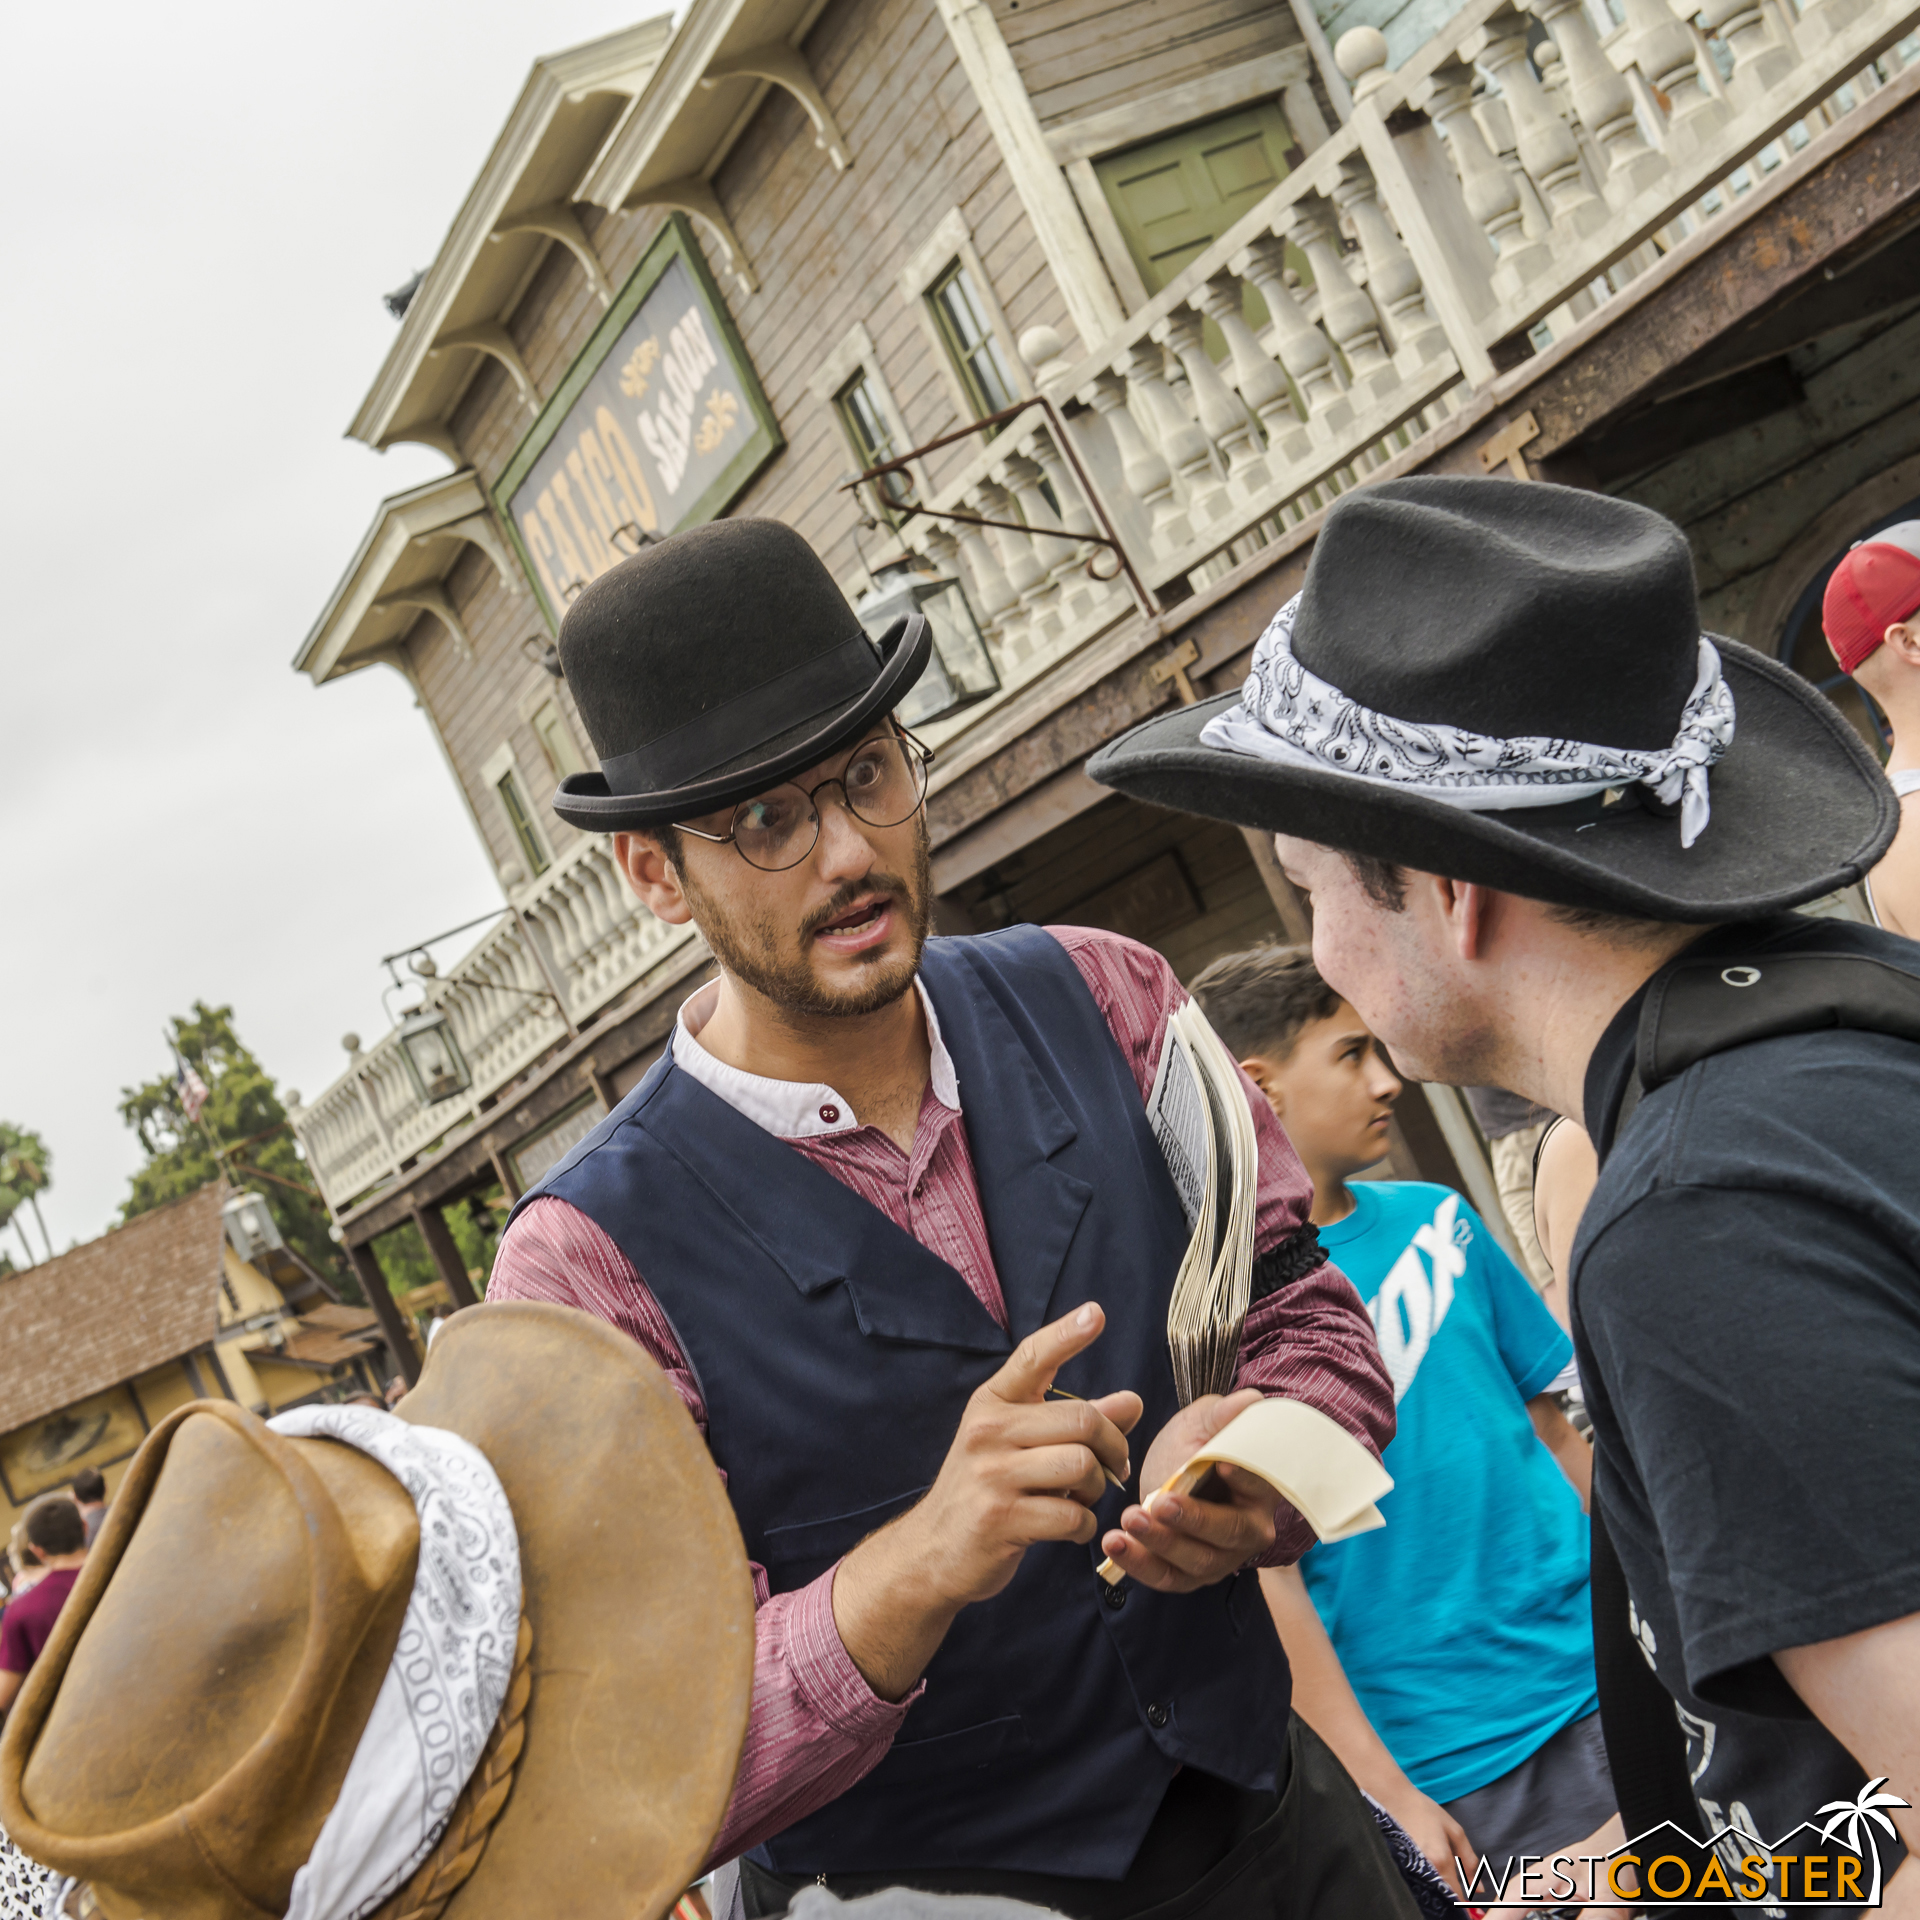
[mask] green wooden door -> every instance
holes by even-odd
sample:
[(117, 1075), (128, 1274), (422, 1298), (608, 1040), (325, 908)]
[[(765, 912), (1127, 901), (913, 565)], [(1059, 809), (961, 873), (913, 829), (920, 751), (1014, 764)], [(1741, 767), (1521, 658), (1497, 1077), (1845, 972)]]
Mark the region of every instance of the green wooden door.
[[(1094, 170), (1149, 294), (1153, 294), (1280, 183), (1298, 153), (1278, 104), (1264, 102), (1097, 159)], [(1249, 293), (1249, 317), (1258, 309), (1258, 297)]]

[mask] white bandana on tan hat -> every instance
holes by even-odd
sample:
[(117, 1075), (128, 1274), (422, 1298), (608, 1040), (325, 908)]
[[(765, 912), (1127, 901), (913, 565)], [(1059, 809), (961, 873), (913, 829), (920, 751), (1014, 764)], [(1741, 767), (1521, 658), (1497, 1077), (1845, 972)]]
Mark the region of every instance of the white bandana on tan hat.
[[(285, 1438), (336, 1440), (372, 1457), (399, 1481), (415, 1504), (421, 1534), (414, 1581), (393, 1656), (341, 1788), (306, 1862), (294, 1877), (287, 1920), (366, 1920), (415, 1872), (439, 1839), (495, 1725), (510, 1684), (520, 1619), (522, 1590), (518, 1534), (506, 1493), (485, 1454), (460, 1435), (364, 1406), (315, 1405), (288, 1410), (266, 1423)], [(46, 1874), (44, 1920), (64, 1920), (72, 1878)], [(0, 1906), (0, 1920), (12, 1920), (12, 1909)]]
[(1732, 741), (1736, 714), (1717, 648), (1701, 636), (1696, 680), (1671, 745), (1650, 752), (1547, 737), (1502, 738), (1444, 724), (1406, 722), (1367, 708), (1307, 669), (1291, 652), (1292, 631), (1300, 595), (1283, 605), (1256, 645), (1241, 701), (1205, 724), (1202, 744), (1414, 792), (1470, 812), (1544, 807), (1629, 785), (1645, 785), (1661, 805), (1680, 808), (1681, 844), (1689, 849), (1709, 824), (1709, 771)]

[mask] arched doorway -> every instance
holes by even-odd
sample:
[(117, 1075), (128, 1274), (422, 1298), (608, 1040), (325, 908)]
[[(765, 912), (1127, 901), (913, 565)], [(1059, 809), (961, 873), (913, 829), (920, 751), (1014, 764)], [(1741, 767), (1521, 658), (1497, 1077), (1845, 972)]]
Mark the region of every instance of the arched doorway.
[(1823, 633), (1821, 610), (1826, 586), (1841, 558), (1854, 545), (1901, 521), (1920, 519), (1920, 460), (1907, 460), (1852, 491), (1819, 516), (1777, 560), (1755, 604), (1751, 643), (1768, 650), (1827, 695), (1883, 760), (1889, 738), (1881, 714), (1850, 677), (1839, 672)]

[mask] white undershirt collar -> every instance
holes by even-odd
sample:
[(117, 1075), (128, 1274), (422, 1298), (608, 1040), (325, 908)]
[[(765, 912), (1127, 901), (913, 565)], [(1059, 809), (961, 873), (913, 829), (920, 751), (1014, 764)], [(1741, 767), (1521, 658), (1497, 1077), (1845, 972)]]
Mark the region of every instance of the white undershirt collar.
[[(828, 1084), (787, 1081), (750, 1073), (725, 1063), (701, 1045), (698, 1036), (716, 1009), (720, 982), (709, 981), (682, 1004), (671, 1040), (672, 1057), (678, 1067), (761, 1128), (782, 1139), (815, 1137), (855, 1131), (860, 1125), (848, 1101)], [(930, 1045), (930, 1085), (936, 1100), (955, 1113), (961, 1110), (957, 1078), (950, 1054), (943, 1043), (937, 1015), (922, 980), (915, 979)]]

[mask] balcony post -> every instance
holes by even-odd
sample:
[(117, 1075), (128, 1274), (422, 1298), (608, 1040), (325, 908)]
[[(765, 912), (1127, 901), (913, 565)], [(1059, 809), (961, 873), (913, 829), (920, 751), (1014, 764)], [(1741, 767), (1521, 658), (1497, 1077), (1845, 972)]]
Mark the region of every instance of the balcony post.
[(420, 1378), (420, 1356), (412, 1329), (394, 1301), (383, 1270), (370, 1242), (354, 1243), (348, 1242), (345, 1250), (368, 1301), (380, 1322), (394, 1363), (399, 1367), (410, 1388)]
[(473, 1288), (441, 1209), (435, 1203), (415, 1204), (412, 1216), (441, 1279), (446, 1285), (456, 1310), (479, 1304), (479, 1296)]

